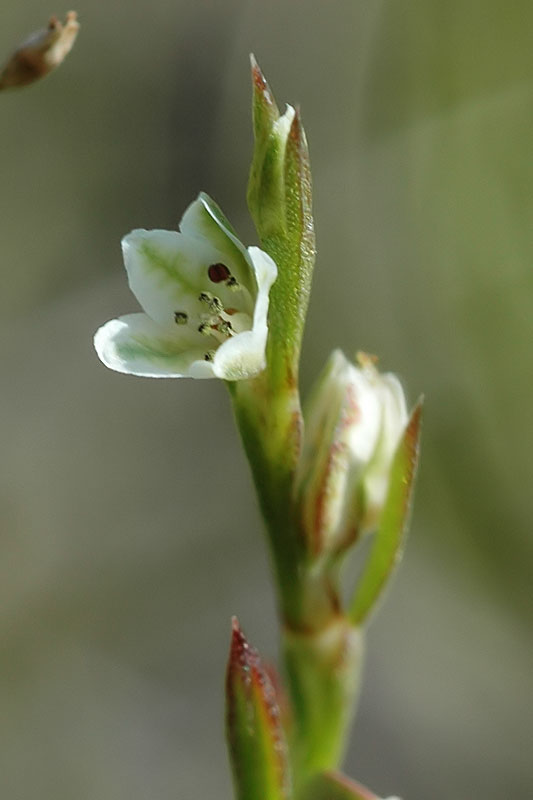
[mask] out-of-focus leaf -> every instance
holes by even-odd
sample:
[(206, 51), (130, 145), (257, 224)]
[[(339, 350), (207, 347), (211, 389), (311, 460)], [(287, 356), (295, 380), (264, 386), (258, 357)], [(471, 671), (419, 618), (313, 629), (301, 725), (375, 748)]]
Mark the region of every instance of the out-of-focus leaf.
[(290, 800), (292, 795), (286, 742), (281, 722), (279, 709), (274, 688), (256, 650), (249, 645), (235, 618), (226, 680), (227, 714), (227, 731), (236, 797), (240, 800)]
[(402, 554), (409, 513), (414, 481), (418, 459), (422, 401), (419, 401), (412, 414), (396, 452), (391, 470), (389, 487), (385, 504), (370, 553), (350, 606), (350, 617), (354, 625), (361, 625), (375, 605)]

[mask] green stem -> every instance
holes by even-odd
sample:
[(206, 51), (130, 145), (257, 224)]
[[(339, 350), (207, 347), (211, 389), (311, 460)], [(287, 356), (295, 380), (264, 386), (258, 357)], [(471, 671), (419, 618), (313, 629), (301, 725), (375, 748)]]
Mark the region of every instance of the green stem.
[(233, 400), (236, 418), (251, 466), (261, 508), (265, 520), (277, 587), (278, 604), (282, 625), (282, 643), (293, 721), (292, 729), (289, 733), (293, 778), (296, 786), (302, 786), (309, 777), (322, 770), (337, 768), (342, 757), (358, 691), (362, 654), (362, 634), (342, 613), (337, 581), (324, 569), (317, 570), (309, 563), (294, 510), (293, 497), (294, 476), (299, 457), (302, 423), (298, 392), (294, 386), (281, 386), (276, 380), (270, 383), (268, 371), (255, 380), (229, 385)]
[(342, 760), (359, 690), (363, 649), (363, 639), (361, 630), (353, 627), (345, 616), (338, 616), (320, 631), (298, 632), (285, 628), (283, 632), (284, 657), (294, 715), (291, 739), (291, 749), (294, 783), (297, 792), (312, 777), (322, 771), (337, 768)]
[(232, 396), (236, 420), (251, 468), (262, 513), (265, 520), (277, 586), (280, 614), (282, 619), (296, 622), (299, 617), (300, 594), (298, 586), (299, 567), (302, 557), (302, 544), (295, 532), (293, 521), (292, 487), (300, 450), (302, 420), (298, 392), (293, 389), (280, 390), (276, 384), (273, 388), (265, 373), (252, 381), (227, 383)]

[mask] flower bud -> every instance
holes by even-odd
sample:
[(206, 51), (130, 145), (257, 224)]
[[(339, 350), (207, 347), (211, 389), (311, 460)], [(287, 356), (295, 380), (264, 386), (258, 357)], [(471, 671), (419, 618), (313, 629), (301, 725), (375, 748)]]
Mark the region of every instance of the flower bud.
[(0, 89), (21, 87), (30, 84), (47, 74), (61, 64), (64, 59), (71, 49), (77, 36), (79, 28), (76, 12), (72, 11), (67, 14), (64, 25), (54, 15), (50, 20), (47, 27), (32, 34), (23, 42), (19, 46), (8, 61), (0, 74)]
[(392, 460), (408, 418), (403, 390), (397, 378), (390, 373), (380, 374), (370, 356), (358, 355), (359, 366), (355, 366), (346, 359), (340, 350), (335, 350), (332, 354), (315, 388), (305, 413), (305, 438), (297, 485), (301, 524), (310, 554), (315, 557), (343, 552), (360, 534), (376, 529), (386, 497)]
[(280, 114), (273, 95), (263, 74), (252, 55), (254, 150), (247, 193), (248, 205), (263, 248), (278, 266), (278, 280), (273, 288), (269, 322), (271, 333), (267, 356), (272, 375), (276, 374), (279, 379), (276, 392), (285, 384), (295, 382), (303, 331), (311, 284), (315, 255), (314, 226), (312, 212), (311, 179), (308, 146), (299, 110), (288, 105), (284, 113)]

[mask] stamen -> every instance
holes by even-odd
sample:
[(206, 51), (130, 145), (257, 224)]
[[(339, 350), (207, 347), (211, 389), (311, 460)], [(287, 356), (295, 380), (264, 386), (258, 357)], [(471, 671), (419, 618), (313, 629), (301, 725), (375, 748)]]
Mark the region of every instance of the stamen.
[(199, 301), (207, 305), (210, 311), (213, 312), (220, 313), (223, 309), (223, 305), (221, 301), (218, 297), (213, 296), (210, 292), (202, 292), (199, 296)]
[(239, 284), (234, 276), (230, 276), (226, 281), (226, 285), (229, 289), (233, 291), (237, 291), (241, 289), (240, 285)]
[(210, 362), (214, 361), (215, 351), (213, 350), (209, 350), (211, 351), (207, 351), (204, 355), (204, 360)]
[(187, 324), (188, 320), (188, 316), (185, 312), (181, 312), (178, 311), (174, 312), (174, 321), (179, 325), (183, 325)]
[(199, 325), (198, 330), (199, 333), (205, 336), (213, 336), (221, 343), (228, 337), (233, 336), (235, 332), (230, 322), (225, 320), (221, 317), (214, 317), (206, 320)]
[(231, 272), (225, 264), (218, 262), (219, 263), (211, 264), (208, 268), (208, 275), (210, 280), (214, 283), (219, 283), (226, 280), (231, 277)]
[(219, 332), (227, 336), (234, 336), (234, 331), (230, 322), (228, 321), (222, 320), (217, 324), (217, 328)]

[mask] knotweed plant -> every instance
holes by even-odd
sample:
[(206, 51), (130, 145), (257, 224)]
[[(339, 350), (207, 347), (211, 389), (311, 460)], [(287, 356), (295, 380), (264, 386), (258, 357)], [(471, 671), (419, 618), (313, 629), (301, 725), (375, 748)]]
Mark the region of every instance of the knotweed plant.
[[(374, 358), (360, 353), (354, 365), (338, 350), (333, 352), (302, 411), (298, 382), (300, 352), (315, 256), (308, 148), (299, 112), (289, 106), (282, 115), (257, 64), (252, 58), (254, 149), (247, 199), (262, 247), (245, 247), (216, 203), (203, 192), (185, 211), (178, 231), (134, 230), (121, 243), (129, 284), (143, 310), (107, 322), (95, 335), (95, 349), (105, 365), (120, 372), (149, 377), (225, 379), (264, 518), (275, 573), (283, 659), (282, 676), (273, 679), (234, 618), (227, 677), (227, 734), (237, 800), (376, 800), (377, 795), (339, 773), (359, 688), (366, 626), (401, 554), (417, 459), (420, 404), (409, 415), (401, 385), (393, 374), (379, 374)], [(365, 560), (347, 603), (341, 590), (341, 571), (346, 558), (366, 539)]]

